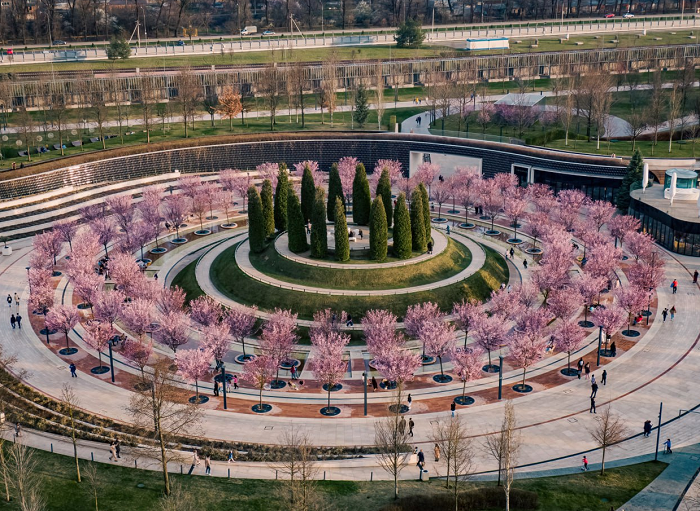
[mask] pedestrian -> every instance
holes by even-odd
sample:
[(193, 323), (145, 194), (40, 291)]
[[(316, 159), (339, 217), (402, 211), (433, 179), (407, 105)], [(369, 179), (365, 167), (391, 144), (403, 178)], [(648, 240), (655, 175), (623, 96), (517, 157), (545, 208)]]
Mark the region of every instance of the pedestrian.
[(598, 388), (598, 384), (594, 382), (593, 382), (591, 386), (591, 392), (592, 390), (591, 397), (591, 398), (595, 398), (597, 394)]
[(509, 258), (509, 254), (507, 249), (504, 253), (504, 256), (507, 261)]
[(205, 457), (205, 474), (207, 475), (211, 475), (211, 458), (210, 454), (207, 454)]
[(375, 376), (372, 376), (371, 380), (371, 384), (373, 389), (373, 392), (377, 392), (376, 391), (378, 387), (378, 384), (376, 379)]
[(595, 414), (597, 413), (596, 410), (595, 398), (591, 396), (590, 401), (590, 408), (589, 413), (593, 413)]
[(515, 251), (513, 247), (511, 247), (509, 251), (511, 259), (512, 257), (513, 259)]
[(409, 434), (412, 438), (414, 435), (413, 431), (415, 424), (412, 418), (410, 418), (409, 421), (408, 426), (409, 424)]
[(10, 320), (11, 325), (12, 329), (15, 329), (15, 325), (16, 321), (14, 314), (12, 314)]
[(607, 372), (605, 369), (602, 374), (601, 381), (601, 382), (604, 386), (606, 385), (607, 377)]
[(154, 279), (157, 283), (158, 279), (158, 273), (155, 273), (154, 275)]
[(238, 389), (238, 376), (234, 374), (232, 379), (233, 383), (233, 389), (236, 390)]
[(117, 462), (116, 446), (114, 441), (113, 440), (110, 444), (110, 455), (109, 460), (112, 461)]
[(225, 392), (231, 394), (232, 384), (231, 378), (226, 378), (225, 385)]
[(310, 220), (308, 220), (306, 225), (307, 235), (310, 235), (311, 231), (311, 224)]
[(16, 292), (14, 295), (14, 299), (17, 309), (18, 310), (19, 310), (20, 300), (19, 296)]
[(668, 308), (664, 308), (662, 312), (662, 314), (663, 322), (665, 323), (669, 310), (668, 312)]
[(219, 396), (219, 383), (215, 378), (214, 384), (213, 393), (215, 397)]
[(584, 362), (582, 358), (581, 357), (577, 363), (577, 367), (578, 379), (580, 380), (584, 365)]
[(665, 441), (664, 443), (664, 454), (672, 454), (672, 446), (670, 438)]
[(71, 377), (77, 377), (75, 364), (71, 362), (71, 363), (69, 366)]
[(582, 471), (588, 471), (588, 461), (586, 456), (584, 454), (582, 461)]
[(115, 450), (117, 458), (121, 459), (120, 454), (120, 449), (121, 447), (120, 440), (117, 439), (115, 442)]
[(588, 362), (586, 362), (584, 367), (585, 377), (587, 380), (590, 378), (590, 363)]
[(678, 283), (676, 279), (675, 278), (671, 284), (672, 292), (674, 294), (678, 293), (677, 292), (678, 286)]
[(290, 370), (291, 378), (293, 380), (297, 379), (296, 368), (295, 364), (294, 366), (293, 364)]
[(233, 450), (229, 450), (227, 463), (231, 463), (235, 462)]
[(21, 425), (18, 421), (15, 425), (15, 438), (16, 436), (18, 438), (22, 436)]
[(524, 269), (527, 269), (528, 267), (528, 263), (526, 259), (523, 262)]
[(12, 297), (9, 293), (6, 299), (9, 307), (11, 308), (12, 304)]
[(439, 462), (440, 458), (440, 448), (438, 444), (435, 444), (434, 449), (435, 462)]
[(453, 401), (450, 406), (451, 412), (451, 416), (454, 417), (455, 417), (456, 405), (454, 401)]
[(697, 283), (698, 278), (699, 274), (698, 270), (697, 269), (694, 271), (693, 278), (693, 283)]
[(408, 409), (410, 412), (411, 408), (412, 402), (412, 397), (410, 393), (409, 392), (407, 400), (408, 405)]
[(643, 429), (643, 436), (645, 437), (649, 437), (651, 433), (652, 429), (652, 424), (650, 420), (646, 420), (644, 424)]
[(448, 237), (450, 234), (450, 225), (447, 225), (446, 230)]
[(348, 314), (346, 322), (346, 327), (353, 327), (354, 323), (353, 324), (353, 319), (351, 314)]
[(406, 425), (406, 421), (404, 417), (403, 416), (399, 422), (398, 427), (399, 434), (402, 435), (405, 433)]
[(676, 313), (675, 305), (673, 306), (672, 306), (669, 312), (670, 313), (671, 321), (673, 321)]
[(595, 376), (595, 374), (592, 374), (591, 377), (591, 384), (594, 385), (592, 384), (596, 383)]
[(194, 449), (193, 454), (192, 463), (187, 475), (191, 475), (196, 465), (197, 466), (198, 466), (200, 462), (197, 449)]
[(17, 312), (16, 319), (17, 326), (20, 330), (21, 328), (21, 324), (22, 316), (18, 313)]
[(613, 341), (610, 346), (610, 350), (611, 354), (612, 357), (616, 357), (616, 343)]
[(363, 240), (363, 232), (361, 228), (360, 230), (359, 228), (358, 233), (360, 240)]
[(434, 242), (430, 241), (427, 244), (428, 255), (432, 254), (433, 248), (433, 243)]
[(425, 457), (423, 452), (421, 448), (418, 453), (418, 460), (417, 465), (422, 472), (424, 465), (425, 467)]

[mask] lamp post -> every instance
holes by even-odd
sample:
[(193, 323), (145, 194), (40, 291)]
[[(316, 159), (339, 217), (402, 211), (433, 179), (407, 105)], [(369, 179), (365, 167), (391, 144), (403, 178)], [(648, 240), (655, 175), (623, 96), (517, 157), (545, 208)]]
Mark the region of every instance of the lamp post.
[(500, 401), (502, 397), (502, 393), (503, 363), (503, 356), (499, 354), (499, 381), (498, 394), (498, 398)]
[(221, 366), (222, 383), (223, 397), (223, 407), (226, 411), (227, 407), (227, 403), (226, 384), (227, 384), (226, 377), (225, 364), (222, 363)]
[(657, 433), (656, 443), (655, 456), (655, 461), (658, 461), (658, 455), (660, 436), (661, 427), (662, 413), (662, 409), (663, 403), (661, 402), (660, 404), (658, 420)]
[(603, 327), (599, 325), (599, 336), (598, 340), (597, 359), (597, 367), (601, 366), (600, 365), (600, 357), (601, 347), (603, 332)]
[(25, 268), (27, 272), (27, 279), (28, 279), (30, 295), (31, 295), (31, 282), (29, 278), (29, 271), (31, 268), (32, 267), (28, 266)]
[(367, 377), (366, 372), (362, 373), (363, 378), (363, 382), (364, 402), (364, 415), (367, 416)]
[(114, 372), (113, 355), (112, 347), (112, 343), (111, 339), (108, 343), (109, 354), (110, 362), (111, 379), (112, 383), (115, 383), (115, 376)]

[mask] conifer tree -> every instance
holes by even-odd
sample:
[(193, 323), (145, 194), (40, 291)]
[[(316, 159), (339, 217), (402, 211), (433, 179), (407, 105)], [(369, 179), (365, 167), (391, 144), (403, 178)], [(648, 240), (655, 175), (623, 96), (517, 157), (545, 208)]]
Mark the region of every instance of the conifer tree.
[(419, 189), (415, 188), (412, 192), (411, 197), (411, 209), (410, 213), (412, 234), (412, 246), (413, 250), (423, 253), (427, 250), (427, 242), (425, 234), (425, 224), (423, 216), (423, 205), (422, 196)]
[(288, 234), (288, 242), (289, 250), (295, 253), (306, 252), (309, 248), (306, 235), (306, 228), (298, 196), (293, 189), (289, 186), (287, 206)]
[(280, 163), (279, 168), (278, 180), (274, 200), (274, 215), (275, 227), (279, 232), (287, 230), (288, 215), (287, 214), (288, 188), (289, 189), (288, 173), (286, 165), (284, 163)]
[(388, 228), (386, 218), (386, 214), (381, 195), (377, 195), (372, 203), (370, 213), (370, 258), (377, 261), (382, 261), (386, 259), (387, 254)]
[(249, 235), (249, 243), (252, 252), (259, 253), (263, 251), (265, 247), (265, 240), (267, 236), (266, 231), (261, 197), (256, 188), (252, 185), (248, 190), (248, 213)]
[(388, 169), (384, 168), (381, 173), (377, 186), (376, 192), (376, 196), (381, 196), (385, 210), (387, 226), (392, 226), (392, 212), (391, 183)]
[(262, 208), (264, 221), (265, 235), (268, 237), (274, 234), (275, 229), (272, 187), (270, 180), (266, 179), (263, 183), (260, 195), (262, 203)]
[(345, 204), (339, 172), (337, 163), (334, 163), (331, 168), (329, 174), (328, 196), (327, 205), (327, 217), (329, 221), (335, 221), (336, 198), (340, 198), (341, 202), (343, 205), (343, 210), (345, 213)]
[(630, 202), (630, 191), (638, 187), (637, 185), (640, 184), (643, 176), (643, 168), (644, 164), (641, 152), (637, 149), (634, 153), (628, 165), (627, 170), (620, 187), (616, 195), (616, 204), (618, 209), (622, 212), (626, 214), (628, 210)]
[(319, 186), (316, 190), (315, 199), (312, 210), (311, 249), (311, 257), (316, 258), (326, 258), (327, 254), (327, 239), (326, 220), (325, 191)]
[(361, 163), (356, 166), (356, 173), (353, 182), (353, 191), (352, 210), (354, 222), (359, 225), (368, 225), (369, 221), (371, 201), (370, 189), (364, 165)]
[(410, 214), (406, 205), (406, 199), (404, 193), (400, 193), (397, 199), (397, 204), (394, 213), (393, 246), (394, 255), (400, 259), (409, 259), (412, 255), (412, 235)]
[(307, 165), (304, 169), (301, 184), (301, 208), (306, 222), (312, 219), (315, 198), (316, 192), (316, 188), (311, 171)]
[(348, 260), (350, 257), (350, 251), (348, 229), (345, 215), (344, 213), (345, 209), (340, 197), (336, 197), (336, 203), (334, 215), (335, 219), (335, 259), (342, 262)]
[(432, 234), (431, 218), (430, 209), (430, 204), (428, 192), (423, 183), (420, 183), (418, 187), (422, 198), (423, 216), (424, 221), (425, 233), (426, 244), (431, 240)]

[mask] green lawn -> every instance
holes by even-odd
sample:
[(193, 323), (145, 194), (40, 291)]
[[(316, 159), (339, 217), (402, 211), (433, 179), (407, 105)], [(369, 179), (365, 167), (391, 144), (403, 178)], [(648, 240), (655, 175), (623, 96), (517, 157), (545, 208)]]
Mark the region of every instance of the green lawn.
[[(616, 509), (640, 491), (665, 469), (665, 463), (651, 462), (609, 470), (603, 478), (594, 472), (566, 476), (514, 481), (514, 487), (538, 492), (540, 502), (539, 511), (608, 511), (611, 505)], [(193, 509), (216, 511), (280, 511), (289, 509), (289, 505), (281, 499), (278, 493), (282, 483), (274, 481), (196, 476), (171, 475), (171, 479), (195, 500)], [(157, 472), (130, 469), (122, 466), (97, 463), (97, 480), (98, 506), (101, 511), (155, 511), (160, 508), (162, 496), (162, 475)], [(46, 509), (53, 511), (95, 511), (95, 504), (88, 481), (77, 483), (74, 478), (75, 468), (72, 458), (38, 451), (40, 462), (37, 468), (38, 484), (46, 501)], [(380, 511), (393, 502), (392, 482), (320, 481), (315, 488), (329, 510), (346, 511), (357, 510)], [(400, 482), (400, 497), (407, 498), (413, 496), (442, 495), (446, 493), (443, 481), (434, 479), (427, 483), (412, 481)], [(3, 499), (0, 503), (0, 510), (20, 510), (17, 499), (7, 504)], [(465, 483), (464, 489), (493, 485), (495, 483)], [(89, 462), (81, 462), (84, 471)], [(177, 506), (167, 509), (186, 509)]]
[(257, 254), (251, 253), (250, 259), (253, 266), (259, 271), (273, 278), (294, 284), (334, 289), (371, 290), (376, 289), (396, 289), (422, 285), (446, 279), (465, 269), (471, 263), (471, 252), (462, 244), (451, 239), (444, 252), (424, 262), (412, 264), (406, 267), (392, 267), (380, 269), (339, 269), (316, 267), (292, 261), (282, 256), (270, 245), (263, 253)]
[[(563, 139), (551, 141), (547, 143), (547, 147), (552, 148), (570, 151), (604, 155), (631, 156), (633, 152), (631, 141), (625, 141), (611, 142), (608, 146), (608, 142), (601, 140), (600, 149), (596, 149), (596, 140), (589, 142), (585, 140), (570, 140), (568, 146), (566, 146)], [(659, 141), (655, 147), (652, 141), (637, 141), (636, 146), (640, 151), (644, 157), (659, 157), (684, 158), (695, 157), (696, 153), (700, 154), (700, 140), (694, 140), (673, 141), (672, 150), (669, 154), (669, 141)]]
[(203, 290), (200, 287), (197, 282), (195, 273), (196, 267), (198, 261), (196, 260), (187, 265), (184, 269), (177, 274), (173, 280), (172, 286), (177, 286), (185, 290), (187, 303), (204, 294)]
[[(425, 292), (396, 295), (353, 297), (354, 296), (334, 296), (299, 292), (281, 289), (261, 283), (246, 276), (237, 266), (234, 259), (235, 245), (218, 256), (210, 270), (210, 276), (215, 286), (226, 296), (243, 304), (256, 305), (263, 310), (271, 310), (277, 307), (285, 309), (290, 309), (299, 314), (300, 319), (312, 319), (314, 312), (329, 307), (336, 310), (345, 310), (354, 317), (356, 321), (363, 317), (368, 310), (378, 308), (389, 309), (398, 316), (403, 317), (408, 306), (419, 302), (430, 301), (437, 302), (443, 311), (451, 310), (454, 303), (466, 298), (486, 299), (492, 290), (497, 289), (501, 283), (508, 281), (508, 269), (502, 257), (492, 249), (485, 247), (486, 259), (484, 266), (476, 273), (462, 282)], [(184, 288), (189, 293), (193, 293), (192, 289)], [(183, 278), (183, 283), (187, 284), (187, 279)]]

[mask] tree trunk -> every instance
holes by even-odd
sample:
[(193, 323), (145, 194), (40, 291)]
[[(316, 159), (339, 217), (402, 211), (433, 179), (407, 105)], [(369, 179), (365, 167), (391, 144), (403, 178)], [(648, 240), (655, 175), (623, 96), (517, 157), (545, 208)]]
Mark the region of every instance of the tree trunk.
[(160, 424), (160, 420), (156, 419), (157, 421), (159, 442), (160, 446), (161, 454), (161, 462), (163, 474), (164, 482), (164, 491), (165, 495), (170, 495), (171, 489), (170, 491), (169, 476), (167, 466), (167, 460), (165, 442)]

